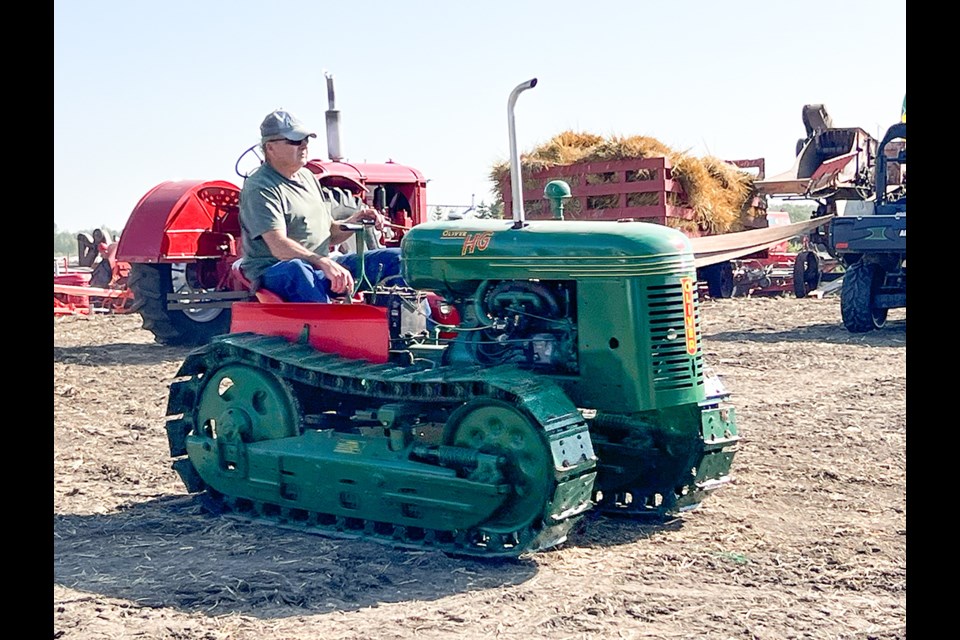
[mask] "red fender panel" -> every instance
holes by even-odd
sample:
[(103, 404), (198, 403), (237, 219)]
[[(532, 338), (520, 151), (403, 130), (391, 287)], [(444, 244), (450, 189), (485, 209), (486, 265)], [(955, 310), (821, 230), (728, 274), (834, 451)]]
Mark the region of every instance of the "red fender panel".
[(237, 254), (236, 241), (239, 236), (238, 208), (240, 189), (231, 183), (224, 181), (185, 180), (163, 182), (153, 188), (142, 197), (131, 213), (124, 227), (117, 249), (117, 260), (134, 263), (181, 262), (203, 257), (214, 258)]
[(308, 344), (319, 351), (374, 363), (384, 363), (388, 361), (389, 343), (390, 336), (385, 308), (365, 304), (313, 303), (277, 303), (237, 302), (232, 305), (231, 333), (247, 332), (284, 337), (292, 342), (297, 341), (306, 329), (308, 333)]

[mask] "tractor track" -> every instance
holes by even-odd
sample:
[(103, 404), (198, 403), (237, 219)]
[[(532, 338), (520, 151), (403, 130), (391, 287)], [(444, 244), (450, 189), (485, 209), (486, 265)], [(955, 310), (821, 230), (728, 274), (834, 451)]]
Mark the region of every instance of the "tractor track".
[[(561, 544), (584, 513), (591, 508), (596, 462), (586, 420), (557, 384), (514, 367), (437, 367), (425, 362), (402, 367), (395, 364), (360, 364), (334, 355), (318, 353), (313, 348), (281, 338), (250, 334), (229, 334), (191, 352), (177, 373), (181, 380), (172, 383), (167, 407), (169, 447), (176, 469), (191, 492), (202, 491), (201, 499), (209, 510), (253, 522), (261, 522), (339, 538), (364, 539), (403, 548), (435, 548), (454, 556), (511, 557)], [(340, 513), (324, 513), (302, 509), (293, 501), (269, 502), (226, 496), (206, 485), (186, 453), (186, 438), (199, 427), (193, 412), (208, 373), (227, 363), (247, 365), (270, 372), (289, 384), (312, 389), (314, 393), (334, 394), (355, 404), (363, 400), (373, 408), (391, 401), (413, 402), (430, 408), (450, 411), (472, 400), (491, 399), (512, 405), (534, 421), (544, 434), (553, 464), (553, 492), (545, 501), (541, 518), (509, 532), (486, 530), (481, 526), (452, 530), (439, 530), (357, 518)]]

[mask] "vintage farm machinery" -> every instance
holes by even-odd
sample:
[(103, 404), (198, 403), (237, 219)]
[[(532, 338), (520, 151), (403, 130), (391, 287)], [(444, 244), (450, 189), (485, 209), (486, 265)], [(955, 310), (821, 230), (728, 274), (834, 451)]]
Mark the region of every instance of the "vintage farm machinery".
[[(157, 341), (168, 344), (201, 345), (212, 337), (229, 332), (233, 303), (257, 299), (238, 267), (240, 257), (239, 186), (227, 181), (182, 180), (161, 183), (144, 195), (134, 208), (125, 226), (117, 252), (119, 258), (130, 264), (129, 288), (134, 292), (134, 308), (143, 318), (143, 327), (153, 333)], [(407, 229), (427, 219), (426, 180), (418, 170), (398, 163), (351, 163), (344, 160), (340, 150), (339, 113), (336, 109), (332, 78), (327, 75), (329, 108), (326, 113), (329, 160), (312, 160), (306, 165), (324, 186), (349, 191), (384, 213), (389, 223), (388, 235), (376, 240), (384, 246), (398, 246)], [(236, 165), (237, 174), (244, 178), (243, 159), (258, 158), (255, 145), (241, 154)], [(438, 320), (448, 319), (437, 308)]]
[[(633, 518), (671, 518), (698, 505), (711, 491), (728, 483), (739, 439), (734, 412), (720, 381), (709, 373), (702, 349), (694, 257), (688, 237), (666, 226), (640, 222), (527, 220), (521, 203), (506, 220), (465, 219), (415, 224), (402, 237), (404, 288), (378, 286), (361, 292), (361, 301), (325, 304), (231, 300), (230, 333), (213, 338), (187, 356), (169, 392), (167, 432), (173, 464), (189, 492), (198, 494), (208, 509), (304, 531), (480, 557), (512, 557), (561, 544), (584, 513), (592, 509)], [(228, 186), (196, 183), (163, 187), (145, 203), (168, 201), (158, 212), (193, 207), (209, 213), (221, 227), (193, 236), (192, 244), (211, 248), (203, 253), (217, 284), (230, 273), (216, 268), (233, 247), (226, 223), (235, 206)], [(448, 340), (429, 332), (417, 302), (424, 291), (439, 296), (461, 318)], [(535, 78), (513, 88), (508, 101), (511, 162), (519, 175), (513, 112), (519, 94), (537, 85)], [(517, 178), (511, 190), (522, 204), (522, 186)], [(164, 250), (169, 255), (175, 236), (167, 234)], [(206, 291), (233, 293), (220, 284)]]
[(54, 316), (87, 315), (93, 313), (125, 313), (131, 311), (133, 306), (133, 292), (127, 287), (130, 265), (116, 258), (117, 243), (111, 240), (108, 232), (96, 228), (92, 234), (78, 233), (78, 255), (77, 264), (72, 264), (68, 258), (54, 259)]
[[(713, 298), (727, 298), (737, 295), (775, 295), (791, 291), (801, 298), (817, 287), (823, 272), (818, 257), (810, 247), (793, 254), (788, 245), (791, 233), (805, 233), (804, 225), (792, 226), (785, 212), (769, 212), (765, 192), (756, 187), (766, 179), (764, 158), (726, 161), (710, 158), (700, 160), (672, 152), (652, 139), (643, 137), (602, 139), (598, 136), (565, 132), (528, 154), (529, 169), (524, 172), (524, 187), (538, 194), (559, 179), (569, 186), (560, 217), (569, 220), (641, 221), (676, 228), (689, 237), (696, 257), (697, 276), (702, 293)], [(510, 191), (511, 172), (495, 166), (494, 175), (507, 215), (516, 202)], [(524, 203), (533, 219), (553, 219), (557, 217), (542, 200), (532, 199)], [(556, 157), (583, 157), (560, 162)]]
[[(734, 296), (775, 296), (792, 294), (799, 298), (804, 298), (820, 288), (822, 282), (828, 282), (843, 276), (839, 262), (821, 249), (810, 244), (807, 237), (798, 236), (794, 239), (781, 241), (760, 253), (751, 255), (732, 261), (735, 285)], [(789, 213), (782, 211), (767, 211), (768, 224), (772, 227), (783, 227), (790, 224)]]
[[(689, 194), (675, 174), (677, 169), (669, 157), (658, 155), (650, 157), (622, 158), (598, 161), (578, 161), (539, 169), (524, 173), (524, 186), (528, 193), (541, 194), (551, 182), (560, 180), (569, 186), (570, 192), (564, 194), (563, 219), (583, 221), (638, 221), (663, 225), (680, 230), (690, 238), (714, 237), (725, 233), (698, 219)], [(729, 298), (735, 294), (734, 263), (727, 259), (697, 267), (697, 277), (707, 295), (716, 298)], [(737, 213), (735, 228), (742, 231), (767, 227), (765, 200), (750, 195)], [(531, 219), (552, 219), (556, 217), (543, 200), (531, 199), (523, 203)], [(503, 174), (499, 184), (505, 215), (509, 216), (515, 205), (515, 198), (510, 192), (511, 171)], [(764, 159), (728, 161), (730, 165), (755, 173), (762, 179), (764, 168)], [(752, 253), (757, 257), (765, 256), (764, 249)]]
[(868, 332), (883, 326), (889, 309), (906, 307), (906, 121), (890, 126), (879, 142), (861, 128), (835, 128), (823, 105), (805, 105), (802, 114), (808, 137), (797, 141), (797, 157), (793, 168), (760, 184), (761, 191), (771, 195), (797, 196), (818, 202), (811, 221), (821, 223), (811, 229), (808, 242), (827, 254), (842, 266), (841, 313), (844, 326), (853, 333)]

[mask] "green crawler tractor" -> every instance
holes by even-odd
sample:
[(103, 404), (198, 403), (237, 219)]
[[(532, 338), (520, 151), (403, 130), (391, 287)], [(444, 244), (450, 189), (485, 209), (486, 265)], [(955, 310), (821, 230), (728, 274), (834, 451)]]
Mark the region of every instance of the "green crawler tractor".
[[(316, 533), (479, 557), (512, 557), (561, 544), (589, 509), (638, 518), (668, 518), (697, 506), (709, 492), (727, 483), (739, 439), (734, 411), (720, 382), (705, 371), (694, 259), (687, 237), (663, 225), (636, 222), (526, 221), (520, 205), (511, 220), (461, 220), (418, 224), (403, 235), (403, 286), (377, 286), (350, 304), (240, 302), (233, 305), (232, 330), (190, 353), (170, 391), (167, 432), (174, 464), (189, 492), (198, 493), (209, 509)], [(423, 292), (439, 295), (458, 322), (439, 326), (421, 313)], [(519, 176), (512, 110), (519, 93), (536, 85), (535, 78), (514, 88), (508, 108), (515, 177)]]

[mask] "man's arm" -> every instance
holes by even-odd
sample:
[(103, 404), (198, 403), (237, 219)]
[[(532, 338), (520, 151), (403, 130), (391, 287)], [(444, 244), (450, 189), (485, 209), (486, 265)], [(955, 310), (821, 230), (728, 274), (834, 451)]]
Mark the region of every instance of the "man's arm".
[(261, 236), (274, 257), (280, 260), (290, 260), (299, 258), (323, 272), (331, 284), (331, 290), (336, 293), (351, 293), (355, 282), (349, 270), (330, 258), (316, 254), (286, 236), (284, 231), (275, 229), (264, 232)]

